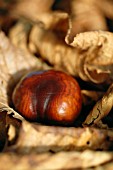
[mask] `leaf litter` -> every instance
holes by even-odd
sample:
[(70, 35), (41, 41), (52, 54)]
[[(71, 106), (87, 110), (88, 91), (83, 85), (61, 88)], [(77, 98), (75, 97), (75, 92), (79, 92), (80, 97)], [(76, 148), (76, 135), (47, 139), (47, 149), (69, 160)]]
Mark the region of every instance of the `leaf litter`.
[[(1, 26), (0, 37), (0, 148), (1, 152), (0, 155), (1, 161), (0, 166), (3, 170), (8, 169), (73, 169), (81, 168), (84, 169), (109, 169), (113, 167), (113, 156), (112, 149), (113, 151), (112, 108), (113, 102), (112, 98), (113, 80), (113, 47), (112, 49), (113, 39), (112, 26), (113, 12), (112, 1), (108, 1), (106, 0), (97, 2), (94, 0), (82, 0), (78, 1), (72, 0), (65, 3), (64, 0), (57, 1), (53, 0), (50, 1), (46, 0), (42, 3), (38, 0), (33, 0), (29, 1), (23, 0), (13, 2), (1, 0), (0, 5), (0, 18), (2, 18), (0, 22)], [(79, 82), (81, 87), (83, 99), (83, 108), (81, 112), (80, 121), (78, 118), (78, 124), (72, 127), (67, 127), (51, 126), (38, 123), (32, 123), (25, 120), (18, 114), (13, 105), (11, 97), (14, 87), (23, 76), (29, 72), (36, 70), (46, 70), (51, 68), (57, 70), (61, 70), (75, 77)]]

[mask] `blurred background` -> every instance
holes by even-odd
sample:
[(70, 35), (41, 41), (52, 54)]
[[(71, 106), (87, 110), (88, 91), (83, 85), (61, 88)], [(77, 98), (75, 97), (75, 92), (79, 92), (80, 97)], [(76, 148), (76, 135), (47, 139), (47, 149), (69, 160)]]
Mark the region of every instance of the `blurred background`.
[[(1, 29), (8, 33), (10, 28), (20, 19), (25, 18), (33, 22), (45, 21), (44, 20), (45, 14), (47, 14), (54, 12), (59, 11), (68, 13), (68, 14), (72, 21), (75, 32), (76, 33), (93, 30), (108, 30), (112, 32), (113, 30), (113, 0), (62, 0), (42, 0), (44, 1), (38, 0), (0, 0), (0, 25)], [(48, 14), (48, 18), (49, 19), (50, 18)]]

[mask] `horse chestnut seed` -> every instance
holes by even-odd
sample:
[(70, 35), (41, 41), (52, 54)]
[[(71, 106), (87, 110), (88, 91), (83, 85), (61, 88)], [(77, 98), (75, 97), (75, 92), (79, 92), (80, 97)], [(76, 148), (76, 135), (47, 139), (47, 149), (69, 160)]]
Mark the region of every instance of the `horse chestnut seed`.
[(69, 75), (60, 71), (48, 70), (50, 71), (44, 71), (34, 72), (29, 74), (21, 80), (14, 90), (12, 98), (15, 108), (20, 114), (28, 120), (33, 121), (39, 121), (53, 123), (53, 122), (59, 124), (65, 124), (67, 125), (73, 123), (78, 116), (81, 110), (82, 102), (81, 91), (79, 85), (75, 79)]

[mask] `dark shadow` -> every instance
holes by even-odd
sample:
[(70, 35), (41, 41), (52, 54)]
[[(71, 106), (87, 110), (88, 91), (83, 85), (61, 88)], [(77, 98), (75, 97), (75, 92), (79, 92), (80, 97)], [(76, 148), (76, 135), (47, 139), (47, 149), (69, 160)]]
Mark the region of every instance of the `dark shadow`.
[[(59, 0), (56, 0), (53, 5), (52, 8), (52, 10), (59, 10), (69, 13), (71, 12), (71, 3), (70, 2), (72, 1), (68, 0), (61, 0), (63, 1)], [(64, 6), (64, 4), (65, 4), (65, 5)]]
[(108, 27), (110, 32), (113, 32), (113, 20), (109, 18), (106, 18), (107, 25)]

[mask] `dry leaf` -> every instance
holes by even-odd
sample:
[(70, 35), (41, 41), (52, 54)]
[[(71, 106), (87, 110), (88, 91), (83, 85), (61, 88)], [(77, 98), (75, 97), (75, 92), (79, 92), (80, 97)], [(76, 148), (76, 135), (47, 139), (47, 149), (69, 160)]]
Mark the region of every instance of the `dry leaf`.
[(113, 106), (113, 84), (111, 84), (109, 88), (102, 98), (102, 99), (97, 102), (87, 117), (83, 124), (84, 125), (92, 125), (97, 124), (95, 125), (100, 126), (100, 122), (102, 119), (103, 118), (107, 116), (111, 110)]
[[(55, 24), (60, 22), (60, 18), (64, 18), (67, 19), (68, 15), (67, 13), (63, 13), (62, 11), (54, 11), (52, 10), (52, 6), (55, 0), (43, 0), (43, 2), (40, 0), (35, 0), (29, 1), (25, 0), (21, 0), (19, 1), (13, 5), (12, 10), (10, 12), (11, 16), (18, 18), (23, 18), (28, 20), (32, 22), (32, 23), (36, 23), (36, 24), (41, 22), (44, 23), (45, 27), (47, 28), (54, 27)], [(25, 7), (26, 5), (26, 9)]]
[[(98, 149), (105, 150), (109, 149), (112, 145), (113, 137), (113, 132), (109, 130), (110, 131), (93, 128), (83, 128), (65, 127), (45, 126), (44, 125), (36, 124), (32, 124), (26, 121), (24, 121), (23, 120), (21, 129), (20, 131), (18, 140), (15, 146), (14, 147), (15, 151), (19, 152), (20, 153), (28, 153), (33, 152), (38, 153), (50, 151), (56, 152), (64, 150), (82, 150), (90, 148), (88, 149), (96, 150)], [(108, 140), (106, 139), (109, 138)]]
[(30, 44), (31, 42), (34, 46), (36, 50), (41, 56), (44, 60), (48, 61), (52, 66), (53, 64), (54, 69), (57, 69), (62, 70), (74, 75), (77, 75), (77, 69), (74, 69), (77, 67), (77, 63), (78, 55), (75, 49), (71, 47), (68, 46), (64, 41), (61, 36), (57, 36), (59, 35), (53, 31), (47, 29), (47, 31), (43, 26), (37, 25), (35, 26), (34, 26), (31, 32), (30, 37)]
[(53, 65), (55, 69), (60, 69), (66, 71), (71, 74), (75, 76), (79, 76), (82, 79), (86, 81), (91, 81), (98, 84), (102, 83), (109, 84), (110, 84), (113, 78), (113, 68), (112, 70), (113, 64), (113, 52), (112, 48), (113, 38), (113, 34), (109, 32), (103, 31), (89, 32), (77, 34), (73, 41), (70, 36), (70, 29), (66, 38), (66, 42), (76, 48), (71, 48), (64, 43), (60, 37), (51, 30), (47, 30), (38, 25), (33, 28), (30, 36), (30, 40), (37, 50), (42, 57), (43, 58)]
[[(109, 19), (113, 19), (113, 1), (111, 0), (103, 0), (97, 1), (93, 0), (94, 2), (97, 6), (102, 12), (104, 15), (104, 17), (111, 18)], [(102, 6), (102, 4), (103, 4), (103, 5)]]
[[(36, 170), (48, 170), (46, 169), (52, 170), (71, 169), (81, 169), (87, 168), (87, 169), (92, 167), (94, 168), (97, 166), (101, 166), (102, 164), (106, 164), (105, 165), (109, 162), (110, 162), (109, 165), (113, 160), (113, 154), (108, 152), (104, 152), (98, 151), (94, 152), (94, 151), (87, 150), (83, 152), (73, 152), (75, 151), (67, 152), (59, 152), (55, 154), (51, 153), (36, 154), (24, 155), (20, 155), (13, 153), (8, 153), (0, 154), (0, 157), (2, 170), (12, 169), (13, 170), (17, 169)], [(5, 161), (5, 165), (4, 163)]]
[(109, 32), (103, 31), (97, 31), (82, 33), (78, 34), (74, 37), (72, 38), (70, 35), (70, 29), (69, 31), (66, 38), (66, 42), (77, 49), (79, 49), (79, 57), (77, 63), (78, 61), (78, 73), (81, 78), (86, 81), (91, 81), (95, 83), (102, 83), (109, 84), (112, 82), (113, 78), (113, 50), (112, 46), (113, 40), (113, 34)]
[(16, 25), (13, 25), (15, 26), (11, 28), (9, 32), (9, 37), (12, 43), (18, 48), (20, 48), (26, 50), (28, 53), (28, 47), (27, 49), (28, 43), (28, 37), (30, 30), (32, 26), (33, 25), (29, 23), (24, 20), (19, 20), (21, 21), (18, 21)]
[(55, 10), (59, 10), (59, 9), (68, 13), (69, 14), (72, 25), (71, 35), (75, 36), (77, 33), (89, 31), (100, 30), (108, 30), (108, 24), (106, 20), (106, 18), (111, 19), (113, 19), (113, 2), (110, 0), (98, 0), (100, 1), (92, 0), (67, 0), (65, 3), (65, 0), (60, 0), (62, 1), (56, 1), (56, 2), (53, 7), (54, 7)]
[(36, 21), (40, 19), (41, 15), (43, 15), (47, 14), (50, 10), (51, 7), (54, 2), (54, 0), (43, 0), (43, 2), (40, 0), (34, 0), (30, 1), (24, 0), (19, 0), (21, 1), (17, 1), (17, 3), (15, 3), (11, 12), (11, 14), (19, 16), (25, 16), (23, 17), (28, 18), (34, 21)]
[(19, 132), (21, 125), (21, 120), (13, 117), (13, 114), (7, 114), (6, 117), (7, 133), (7, 137), (8, 137), (7, 141), (8, 141), (7, 145), (10, 145), (8, 146), (15, 144), (18, 137)]
[[(22, 45), (28, 42), (27, 41), (29, 38), (29, 49), (32, 53), (36, 53), (42, 57), (46, 61), (47, 61), (57, 69), (63, 70), (75, 76), (79, 76), (81, 78), (86, 81), (91, 81), (95, 83), (103, 83), (110, 84), (112, 80), (112, 45), (113, 37), (112, 33), (108, 32), (101, 31), (93, 32), (81, 33), (77, 35), (72, 33), (75, 28), (71, 20), (69, 23), (70, 28), (66, 37), (67, 44), (65, 43), (64, 40), (68, 26), (68, 16), (66, 13), (54, 12), (52, 10), (50, 16), (54, 16), (49, 18), (49, 12), (53, 2), (52, 3), (48, 3), (47, 10), (46, 10), (44, 6), (44, 11), (46, 11), (47, 21), (46, 22), (41, 18), (42, 14), (39, 9), (40, 16), (39, 14), (40, 21), (44, 24), (33, 24), (35, 27), (31, 28), (30, 35), (26, 34), (26, 27), (30, 24), (20, 22), (14, 27), (10, 33), (10, 36), (13, 42), (14, 42), (18, 45), (20, 41)], [(94, 3), (94, 1), (78, 1), (72, 0), (71, 3), (72, 12), (83, 9), (83, 4), (85, 4), (84, 10), (89, 9), (91, 5), (93, 9), (97, 9), (99, 5)], [(67, 45), (68, 43), (70, 45), (76, 48), (72, 48)], [(22, 5), (27, 2), (25, 0), (22, 3), (21, 1)], [(92, 20), (95, 26), (99, 24), (95, 24), (94, 20), (90, 19)], [(22, 38), (24, 39), (25, 43), (23, 43)], [(47, 0), (43, 2), (47, 4)], [(90, 15), (91, 17), (96, 15)], [(42, 10), (43, 8), (43, 4), (42, 4)], [(88, 16), (84, 18), (89, 18)], [(61, 32), (62, 34), (63, 36), (61, 36)], [(77, 10), (74, 9), (77, 8)], [(21, 34), (21, 36), (18, 35)], [(73, 12), (72, 15), (73, 17)], [(91, 30), (93, 29), (88, 29)], [(89, 12), (88, 13), (89, 16)]]
[(5, 111), (3, 110), (10, 112), (15, 112), (10, 106), (9, 108), (9, 104), (11, 104), (11, 97), (12, 91), (15, 85), (22, 76), (26, 73), (31, 71), (32, 70), (37, 70), (44, 69), (45, 65), (38, 59), (28, 53), (22, 49), (17, 49), (10, 41), (1, 30), (0, 35), (0, 111)]
[(96, 167), (93, 169), (91, 170), (112, 170), (113, 169), (113, 165), (112, 162), (108, 163), (110, 162), (106, 163), (107, 164), (103, 165)]
[[(105, 152), (105, 150), (113, 150), (113, 129), (101, 129), (93, 127), (66, 127), (48, 126), (35, 123), (30, 123), (24, 120), (21, 121), (9, 115), (6, 111), (16, 113), (12, 106), (11, 97), (12, 91), (15, 85), (21, 77), (24, 74), (33, 70), (41, 70), (49, 68), (45, 62), (49, 63), (53, 69), (59, 69), (64, 71), (83, 80), (83, 87), (85, 87), (84, 81), (91, 82), (95, 87), (95, 82), (99, 88), (96, 89), (103, 91), (93, 91), (97, 88), (91, 89), (88, 85), (86, 90), (82, 90), (84, 102), (84, 108), (83, 113), (87, 112), (94, 102), (100, 99), (93, 108), (84, 123), (85, 125), (90, 126), (90, 125), (103, 127), (101, 120), (103, 121), (103, 118), (108, 116), (112, 107), (112, 92), (113, 86), (112, 82), (113, 78), (113, 52), (112, 48), (113, 40), (113, 34), (105, 31), (96, 31), (81, 33), (80, 32), (91, 30), (107, 30), (106, 17), (112, 19), (113, 17), (113, 2), (110, 0), (102, 0), (98, 1), (92, 0), (62, 0), (58, 1), (52, 0), (44, 0), (43, 2), (39, 0), (33, 0), (29, 1), (25, 0), (8, 1), (0, 0), (0, 10), (6, 10), (6, 15), (0, 15), (0, 26), (9, 33), (10, 41), (1, 30), (0, 35), (0, 111), (4, 111), (0, 115), (0, 149), (4, 152), (0, 154), (0, 166), (2, 170), (9, 169), (25, 169), (29, 170), (46, 169), (94, 169), (98, 170), (107, 169), (113, 169), (113, 152)], [(105, 94), (106, 83), (111, 85)], [(34, 57), (34, 53), (41, 58), (41, 59)], [(55, 7), (58, 3), (60, 4), (58, 8)], [(92, 150), (101, 150), (101, 152), (97, 151), (90, 151)], [(16, 20), (16, 24), (12, 22)], [(66, 35), (68, 28), (68, 34)]]
[[(10, 144), (14, 143), (17, 138), (18, 132), (19, 134), (19, 130), (21, 123), (22, 122), (18, 119), (13, 118), (11, 115), (7, 115), (7, 112), (5, 111), (1, 112), (0, 113), (0, 152), (6, 150), (7, 146)], [(13, 130), (10, 128), (13, 127)], [(9, 129), (11, 130), (8, 130)]]
[(109, 29), (107, 27), (105, 16), (104, 18), (102, 11), (96, 6), (98, 5), (96, 5), (94, 0), (72, 0), (70, 5), (71, 7), (71, 16), (70, 16), (72, 24), (71, 34), (74, 36), (78, 33), (88, 31), (101, 30), (105, 30)]
[[(22, 19), (21, 19), (10, 29), (9, 34), (9, 36), (11, 40), (13, 43), (14, 44), (18, 47), (20, 47), (30, 51), (31, 53), (35, 53), (39, 54), (38, 53), (31, 40), (32, 38), (32, 33), (34, 37), (34, 34), (35, 36), (34, 38), (38, 37), (37, 36), (34, 32), (35, 28), (34, 28), (35, 26), (33, 25), (38, 25), (33, 23), (28, 20)], [(64, 38), (66, 34), (68, 26), (68, 15), (65, 13), (55, 12), (57, 13), (53, 13), (53, 18), (51, 17), (52, 18), (48, 21), (50, 22), (49, 25), (50, 28), (58, 33), (58, 30), (61, 36), (62, 34), (63, 40), (64, 42)], [(43, 25), (45, 27), (46, 26), (47, 28), (47, 25), (44, 25), (42, 23), (38, 23), (39, 26)], [(57, 23), (57, 28), (56, 26)], [(30, 38), (29, 36), (30, 33)], [(29, 45), (29, 49), (28, 47)]]

